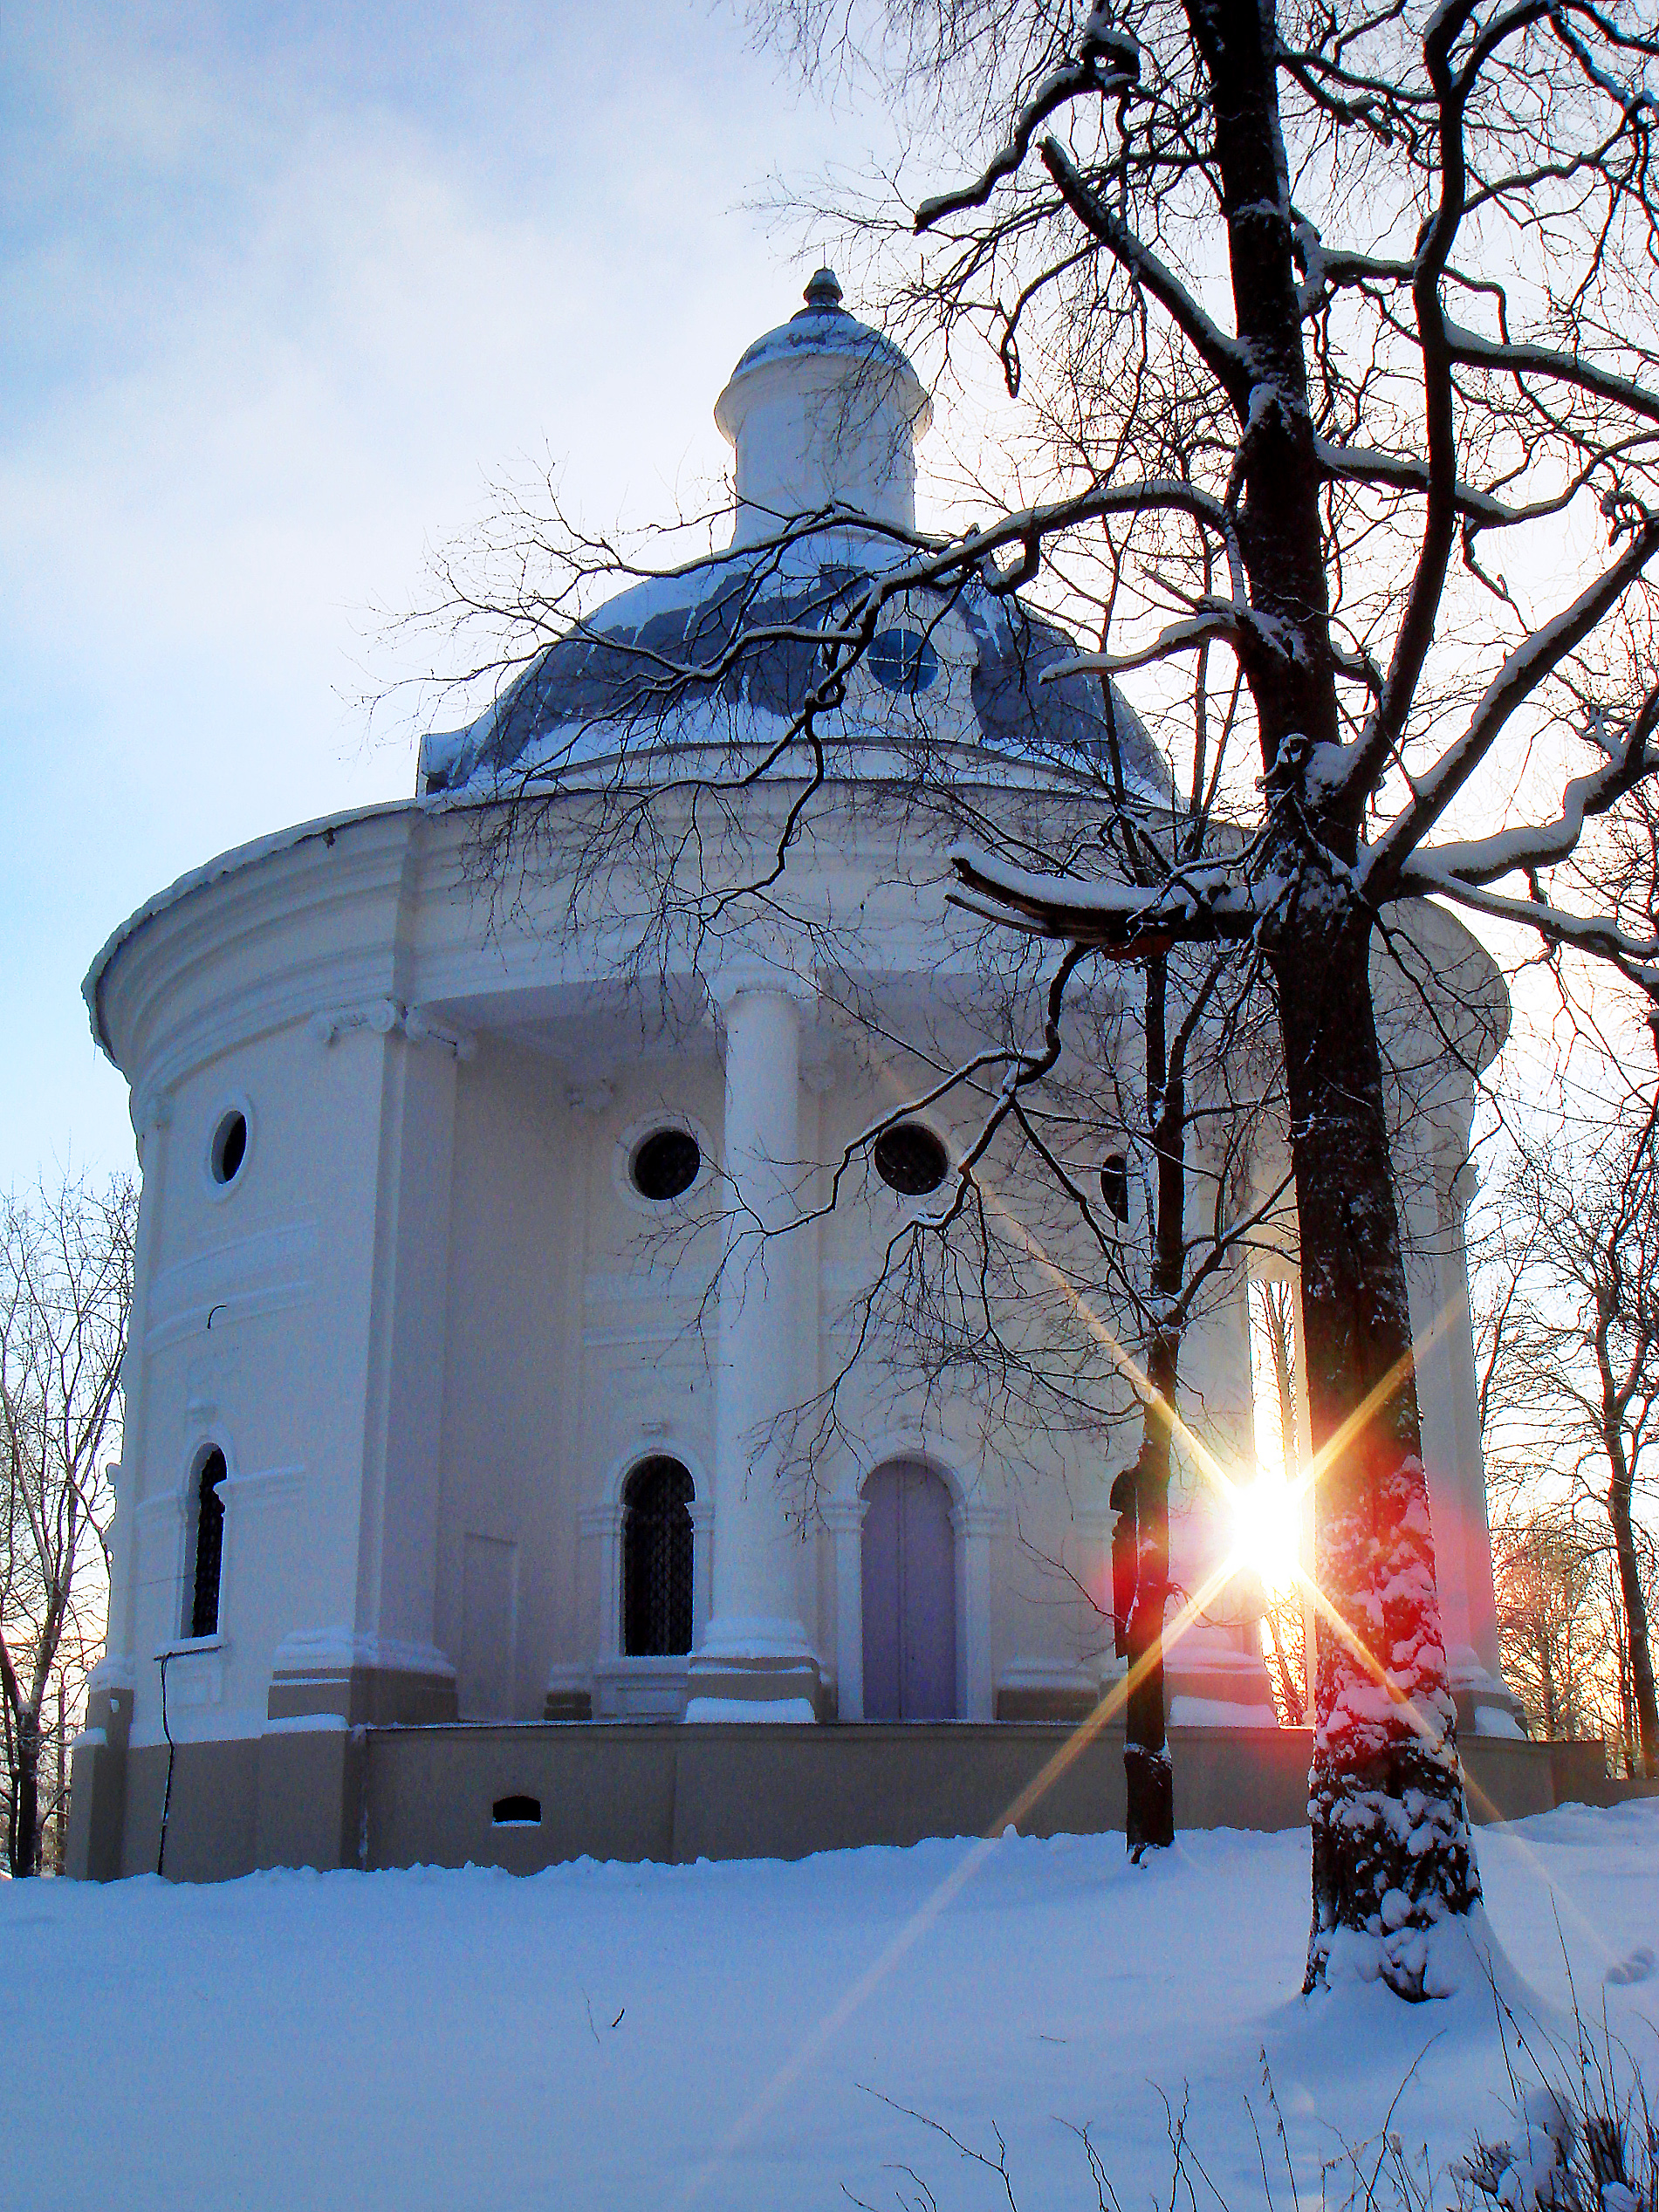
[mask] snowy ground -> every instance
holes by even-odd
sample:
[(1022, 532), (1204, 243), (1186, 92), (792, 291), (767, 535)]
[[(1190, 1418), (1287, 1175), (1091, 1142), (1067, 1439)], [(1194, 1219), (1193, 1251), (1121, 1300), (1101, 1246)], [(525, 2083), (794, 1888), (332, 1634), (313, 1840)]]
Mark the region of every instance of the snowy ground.
[[(1198, 1834), (1151, 1871), (1128, 1867), (1120, 1838), (935, 1844), (778, 1862), (666, 1867), (579, 1864), (524, 1880), (490, 1872), (259, 1876), (216, 1888), (0, 1883), (0, 2013), (13, 2059), (0, 2073), (0, 2202), (72, 2208), (807, 2208), (923, 2202), (897, 2166), (923, 2176), (943, 2209), (1006, 2204), (999, 2186), (900, 2106), (983, 2147), (1002, 2129), (1022, 2212), (1094, 2206), (1077, 2129), (1088, 2123), (1127, 2212), (1141, 2212), (1168, 2174), (1163, 2094), (1189, 2100), (1189, 2133), (1233, 2212), (1258, 2212), (1262, 2189), (1247, 2113), (1265, 2050), (1307, 2190), (1342, 2137), (1373, 2136), (1415, 2064), (1391, 2125), (1443, 2163), (1477, 2127), (1498, 2127), (1503, 2068), (1488, 1991), (1413, 2010), (1373, 1988), (1300, 2000), (1309, 1881), (1305, 1835)], [(1607, 2017), (1659, 2081), (1659, 1978), (1643, 1966), (1659, 1940), (1659, 1800), (1601, 1813), (1568, 1809), (1478, 1839), (1493, 1930), (1546, 2013), (1565, 1999), (1564, 1948), (1585, 2010)]]

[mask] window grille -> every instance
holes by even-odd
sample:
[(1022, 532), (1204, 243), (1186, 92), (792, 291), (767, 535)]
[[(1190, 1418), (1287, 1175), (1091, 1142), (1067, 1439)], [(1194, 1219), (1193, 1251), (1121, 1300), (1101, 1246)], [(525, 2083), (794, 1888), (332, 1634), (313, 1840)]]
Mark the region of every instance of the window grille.
[(216, 1448), (209, 1452), (200, 1470), (197, 1484), (195, 1544), (190, 1633), (195, 1638), (217, 1634), (224, 1509), (219, 1488), (228, 1472), (224, 1455)]
[(689, 1652), (692, 1635), (693, 1535), (689, 1510), (695, 1488), (688, 1470), (675, 1460), (655, 1457), (634, 1469), (624, 1490), (623, 1557), (623, 1644), (629, 1656), (663, 1656)]

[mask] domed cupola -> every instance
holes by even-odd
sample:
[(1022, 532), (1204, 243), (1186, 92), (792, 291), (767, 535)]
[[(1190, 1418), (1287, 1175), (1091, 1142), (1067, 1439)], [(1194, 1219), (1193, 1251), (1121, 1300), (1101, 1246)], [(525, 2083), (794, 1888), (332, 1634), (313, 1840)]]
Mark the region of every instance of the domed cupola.
[[(847, 312), (833, 271), (813, 276), (801, 312), (747, 347), (715, 407), (715, 421), (736, 449), (735, 559), (724, 554), (634, 582), (552, 641), (470, 726), (424, 739), (418, 773), (423, 793), (524, 788), (524, 778), (611, 771), (675, 746), (753, 741), (770, 747), (799, 708), (816, 655), (803, 635), (845, 610), (859, 579), (902, 559), (903, 549), (856, 523), (805, 532), (783, 560), (758, 550), (783, 524), (832, 506), (906, 531), (915, 528), (915, 444), (930, 423), (930, 399), (901, 348)], [(888, 772), (853, 766), (925, 727), (933, 741), (1097, 777), (1114, 741), (1136, 789), (1169, 805), (1169, 774), (1128, 703), (1115, 694), (1110, 724), (1093, 677), (1044, 677), (1079, 649), (1062, 628), (970, 573), (949, 589), (888, 610), (839, 725), (847, 772)]]
[(802, 311), (748, 346), (715, 407), (716, 423), (735, 450), (737, 503), (733, 543), (740, 547), (767, 536), (782, 521), (836, 503), (908, 530), (915, 527), (915, 444), (931, 419), (931, 400), (903, 351), (879, 332), (860, 322), (843, 307), (841, 288), (833, 271), (821, 268), (806, 286)]

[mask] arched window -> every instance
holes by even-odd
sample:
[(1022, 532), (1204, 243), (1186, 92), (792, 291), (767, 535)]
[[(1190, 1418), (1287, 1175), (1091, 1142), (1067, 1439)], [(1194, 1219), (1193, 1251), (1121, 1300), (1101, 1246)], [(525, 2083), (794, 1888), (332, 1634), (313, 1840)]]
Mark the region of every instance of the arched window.
[(203, 1459), (195, 1479), (194, 1565), (189, 1626), (191, 1637), (209, 1637), (217, 1634), (224, 1510), (220, 1487), (226, 1476), (227, 1466), (223, 1453), (215, 1447)]
[(689, 1505), (694, 1495), (692, 1478), (683, 1465), (669, 1457), (653, 1457), (634, 1469), (623, 1490), (622, 1573), (623, 1649), (629, 1656), (662, 1656), (689, 1653), (692, 1637), (693, 1539)]
[(1106, 1154), (1100, 1173), (1100, 1184), (1103, 1201), (1113, 1217), (1121, 1224), (1128, 1224), (1130, 1218), (1129, 1164), (1127, 1156), (1119, 1151)]

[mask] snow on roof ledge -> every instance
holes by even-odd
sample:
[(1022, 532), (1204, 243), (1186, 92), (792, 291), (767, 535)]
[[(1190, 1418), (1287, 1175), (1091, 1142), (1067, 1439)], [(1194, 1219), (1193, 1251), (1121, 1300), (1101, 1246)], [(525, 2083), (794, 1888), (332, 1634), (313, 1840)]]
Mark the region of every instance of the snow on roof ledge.
[(428, 809), (416, 800), (402, 799), (381, 802), (309, 820), (229, 849), (182, 875), (138, 907), (109, 935), (91, 963), (80, 987), (94, 1040), (106, 1057), (118, 1066), (101, 1017), (100, 996), (104, 976), (119, 951), (145, 925), (194, 894), (266, 858), (366, 821)]

